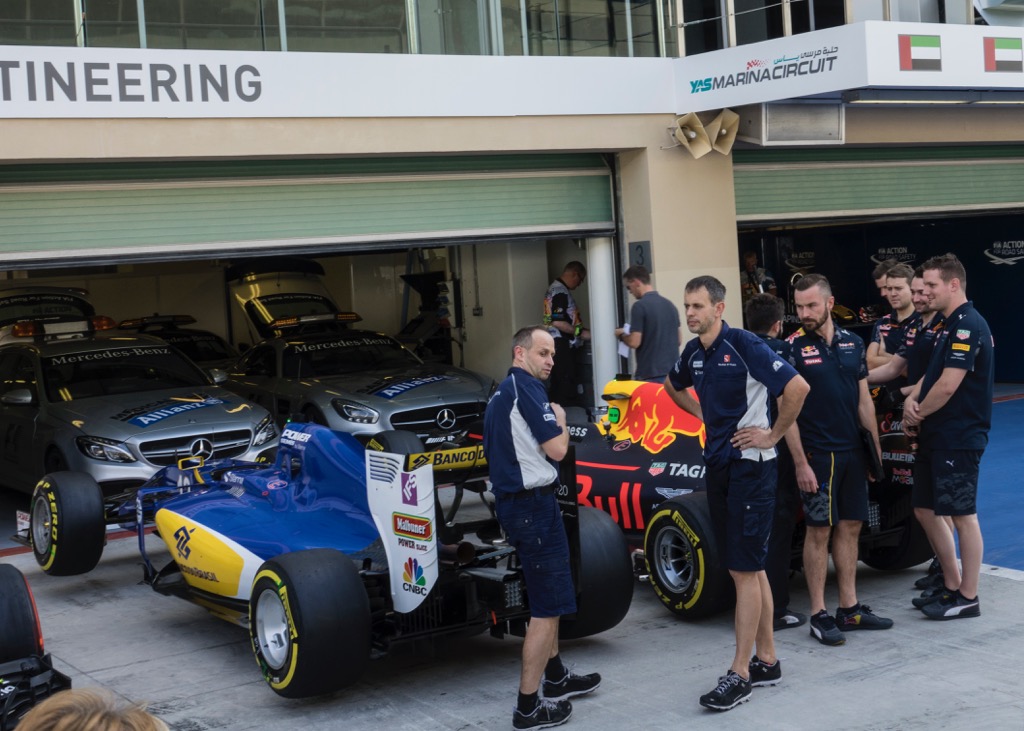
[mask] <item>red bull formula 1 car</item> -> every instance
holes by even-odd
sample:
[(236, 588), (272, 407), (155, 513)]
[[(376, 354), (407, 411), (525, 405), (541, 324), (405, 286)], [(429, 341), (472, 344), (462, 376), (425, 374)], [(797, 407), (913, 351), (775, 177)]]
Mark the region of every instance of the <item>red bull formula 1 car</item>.
[(39, 619), (32, 593), (24, 576), (18, 569), (8, 564), (0, 564), (0, 731), (8, 731), (15, 728), (20, 720), (35, 704), (57, 692), (71, 687), (71, 681), (67, 676), (53, 668), (50, 657), (45, 651)]
[[(365, 447), (352, 436), (314, 424), (289, 423), (282, 434), (274, 465), (229, 459), (185, 461), (160, 471), (129, 499), (115, 506), (123, 525), (137, 529), (146, 582), (160, 593), (186, 598), (222, 618), (248, 628), (255, 659), (267, 683), (281, 696), (296, 698), (330, 693), (357, 681), (371, 655), (383, 654), (394, 643), (453, 633), (524, 634), (530, 605), (516, 551), (504, 541), (489, 500), (463, 502), (463, 497), (484, 497), (486, 476), (480, 444), (450, 445), (428, 453), (414, 433), (380, 432)], [(578, 505), (570, 486), (559, 495), (570, 543), (579, 612), (561, 621), (562, 638), (590, 636), (615, 626), (626, 615), (632, 599), (633, 575), (624, 536), (605, 512)], [(34, 490), (29, 531), (36, 560), (48, 574), (63, 575), (86, 573), (99, 562), (105, 539), (104, 501), (98, 484), (86, 473), (60, 472), (46, 475)], [(171, 556), (157, 569), (143, 538), (148, 527), (154, 525)], [(575, 478), (569, 473), (562, 483), (571, 486)]]
[[(715, 547), (705, 497), (705, 469), (702, 453), (706, 437), (703, 423), (678, 407), (660, 384), (632, 381), (611, 381), (603, 394), (609, 410), (599, 423), (571, 424), (569, 430), (575, 453), (579, 505), (594, 507), (609, 514), (633, 545), (643, 547), (649, 578), (658, 596), (671, 611), (686, 618), (699, 618), (715, 612), (732, 598), (732, 584)], [(893, 410), (878, 410), (886, 480), (869, 484), (870, 519), (864, 526), (860, 543), (860, 560), (879, 569), (903, 569), (923, 562), (932, 554), (925, 535), (913, 515), (908, 474), (913, 457)], [(800, 569), (804, 531), (801, 515), (793, 536), (793, 568)]]

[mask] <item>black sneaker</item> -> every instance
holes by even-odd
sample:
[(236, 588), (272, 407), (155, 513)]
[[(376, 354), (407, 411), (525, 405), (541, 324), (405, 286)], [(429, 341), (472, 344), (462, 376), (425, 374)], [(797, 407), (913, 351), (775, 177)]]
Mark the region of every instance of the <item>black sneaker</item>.
[(713, 710), (724, 711), (731, 709), (740, 704), (749, 700), (752, 692), (751, 682), (743, 678), (734, 671), (729, 670), (727, 674), (719, 678), (717, 686), (710, 692), (700, 697), (700, 705)]
[(562, 700), (591, 693), (601, 685), (601, 676), (597, 673), (582, 675), (572, 673), (571, 666), (566, 668), (565, 676), (559, 682), (554, 682), (544, 679), (541, 685), (543, 698), (550, 700)]
[(927, 570), (927, 574), (930, 575), (942, 572), (941, 564), (936, 555), (930, 562)]
[(774, 618), (773, 627), (774, 631), (778, 631), (789, 628), (799, 627), (806, 623), (807, 619), (806, 615), (787, 609)]
[(883, 630), (891, 628), (894, 624), (892, 619), (879, 617), (872, 612), (869, 606), (859, 603), (852, 611), (848, 612), (841, 608), (837, 608), (836, 615), (836, 623), (841, 631), (866, 630)]
[(921, 595), (912, 599), (912, 603), (915, 608), (921, 609), (926, 605), (938, 600), (945, 594), (952, 593), (943, 586), (942, 588), (936, 588), (923, 591)]
[(810, 617), (810, 635), (823, 644), (831, 646), (836, 646), (844, 644), (846, 640), (843, 634), (839, 629), (834, 618), (828, 614), (826, 610), (822, 610)]
[(749, 663), (750, 682), (751, 687), (773, 686), (780, 683), (782, 678), (780, 661), (777, 659), (775, 663), (770, 665), (761, 660), (755, 655)]
[(944, 593), (939, 599), (924, 606), (921, 610), (927, 618), (935, 620), (948, 620), (960, 618), (980, 617), (980, 605), (978, 597), (969, 601), (958, 591), (950, 593)]
[(944, 586), (944, 575), (941, 569), (935, 573), (930, 573), (924, 577), (920, 578), (915, 582), (914, 587), (921, 590), (936, 588), (940, 588)]
[(565, 723), (572, 717), (572, 704), (567, 701), (552, 701), (548, 699), (541, 699), (533, 711), (528, 714), (524, 714), (516, 708), (513, 715), (513, 729), (541, 729), (555, 727)]

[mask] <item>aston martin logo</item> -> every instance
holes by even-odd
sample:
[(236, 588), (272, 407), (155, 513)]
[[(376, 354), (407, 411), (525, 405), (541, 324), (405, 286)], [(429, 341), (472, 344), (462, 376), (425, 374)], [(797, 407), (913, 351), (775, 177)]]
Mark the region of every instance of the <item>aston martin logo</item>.
[(452, 429), (456, 424), (456, 416), (453, 410), (446, 407), (437, 413), (436, 422), (439, 428), (446, 430)]
[(193, 457), (199, 457), (205, 460), (211, 458), (214, 453), (214, 446), (210, 440), (204, 438), (200, 438), (193, 441), (189, 448), (189, 454)]

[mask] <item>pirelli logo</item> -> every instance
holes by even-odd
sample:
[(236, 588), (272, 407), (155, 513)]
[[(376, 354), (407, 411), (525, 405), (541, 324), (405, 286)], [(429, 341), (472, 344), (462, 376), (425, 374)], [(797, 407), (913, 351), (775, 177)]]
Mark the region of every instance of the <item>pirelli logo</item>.
[(969, 344), (961, 343), (952, 343), (952, 350), (967, 352), (971, 351), (971, 347)]
[(426, 518), (398, 513), (393, 513), (393, 531), (395, 535), (424, 541), (432, 540), (432, 524), (430, 520)]

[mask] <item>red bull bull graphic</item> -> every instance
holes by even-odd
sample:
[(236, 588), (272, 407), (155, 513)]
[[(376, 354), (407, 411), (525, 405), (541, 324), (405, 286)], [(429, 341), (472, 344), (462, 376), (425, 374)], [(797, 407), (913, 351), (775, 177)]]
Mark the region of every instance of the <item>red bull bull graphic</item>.
[[(696, 437), (702, 449), (707, 441), (704, 423), (679, 407), (668, 394), (662, 384), (634, 382), (614, 382), (616, 387), (627, 387), (613, 394), (624, 398), (617, 398), (611, 402), (607, 432), (617, 441), (626, 439), (641, 446), (652, 454), (658, 454), (673, 444), (679, 436)], [(617, 402), (628, 401), (624, 409)], [(617, 420), (613, 414), (613, 408), (619, 413)], [(691, 389), (690, 394), (696, 399), (696, 394)]]

